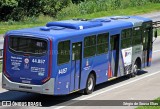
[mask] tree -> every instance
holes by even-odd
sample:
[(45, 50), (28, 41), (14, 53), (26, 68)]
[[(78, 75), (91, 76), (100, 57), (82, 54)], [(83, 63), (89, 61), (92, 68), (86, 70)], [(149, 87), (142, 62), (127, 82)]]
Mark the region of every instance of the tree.
[(54, 17), (56, 16), (57, 12), (61, 10), (63, 8), (67, 6), (71, 3), (71, 0), (46, 0), (44, 1), (42, 0), (43, 8), (43, 14), (48, 15)]
[(87, 0), (72, 0), (73, 3), (78, 3), (86, 1)]
[(0, 3), (0, 20), (6, 21), (10, 19), (16, 21), (22, 20), (26, 18), (27, 17), (36, 17), (40, 15), (38, 14), (43, 14), (48, 15), (54, 17), (57, 13), (59, 11), (63, 8), (67, 6), (71, 3), (71, 0), (1, 0)]
[(18, 6), (18, 2), (15, 0), (1, 0), (0, 3), (0, 20), (7, 20), (9, 16), (7, 15), (10, 15), (12, 12), (14, 8)]

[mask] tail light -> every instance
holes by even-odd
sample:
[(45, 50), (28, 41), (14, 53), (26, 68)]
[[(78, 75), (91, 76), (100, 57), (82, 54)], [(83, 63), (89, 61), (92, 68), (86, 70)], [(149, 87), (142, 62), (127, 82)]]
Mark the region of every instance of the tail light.
[(48, 77), (41, 81), (44, 83), (48, 81), (51, 77), (51, 73), (52, 69), (51, 64), (52, 66), (52, 40), (51, 39), (49, 40), (50, 44), (50, 48), (49, 51), (50, 49), (49, 54), (49, 64)]
[(4, 49), (3, 54), (3, 73), (7, 78), (11, 78), (10, 77), (7, 73), (6, 67), (7, 53), (8, 40), (8, 36), (7, 35), (4, 39), (4, 44), (3, 51)]

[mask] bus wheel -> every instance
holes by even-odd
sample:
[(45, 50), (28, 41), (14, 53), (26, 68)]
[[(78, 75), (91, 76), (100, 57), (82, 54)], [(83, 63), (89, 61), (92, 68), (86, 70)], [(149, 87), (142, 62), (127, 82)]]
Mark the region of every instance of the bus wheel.
[(84, 91), (85, 94), (91, 94), (93, 92), (95, 85), (95, 78), (93, 74), (90, 74), (87, 80), (86, 87)]
[(137, 75), (138, 71), (138, 67), (137, 62), (136, 62), (133, 67), (133, 72), (131, 73), (131, 77), (135, 77)]

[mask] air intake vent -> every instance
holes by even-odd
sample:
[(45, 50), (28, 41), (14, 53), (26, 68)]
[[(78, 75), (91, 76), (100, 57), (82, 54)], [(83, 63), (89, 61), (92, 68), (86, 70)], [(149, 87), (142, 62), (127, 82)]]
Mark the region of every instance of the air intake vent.
[(66, 21), (60, 21), (54, 22), (50, 22), (46, 24), (47, 27), (56, 26), (68, 28), (73, 29), (80, 30), (90, 28), (101, 26), (102, 26), (102, 22), (100, 22), (96, 21), (98, 22), (87, 21), (89, 20), (85, 21), (79, 20), (81, 21), (77, 20), (68, 20)]
[(111, 20), (109, 19), (93, 19), (89, 21), (93, 22), (111, 22)]
[(127, 16), (115, 16), (110, 18), (113, 20), (124, 19), (129, 19), (131, 17)]
[(45, 31), (50, 31), (51, 29), (54, 30), (62, 30), (66, 28), (64, 27), (52, 26), (48, 27), (41, 27), (40, 30)]
[(90, 19), (78, 18), (73, 19), (71, 20), (78, 21), (89, 21)]

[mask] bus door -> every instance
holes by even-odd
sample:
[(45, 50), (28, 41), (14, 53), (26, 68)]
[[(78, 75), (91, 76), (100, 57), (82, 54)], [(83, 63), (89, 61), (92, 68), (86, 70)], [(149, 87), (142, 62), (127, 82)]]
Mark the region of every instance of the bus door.
[(72, 69), (71, 76), (70, 79), (71, 77), (71, 82), (70, 91), (77, 90), (80, 88), (80, 84), (81, 74), (81, 69), (82, 55), (82, 42), (78, 42), (76, 43), (72, 43), (72, 61), (71, 65), (72, 63)]
[(118, 76), (118, 72), (119, 60), (119, 35), (114, 35), (110, 37), (111, 49), (111, 55), (110, 56), (111, 62), (112, 76), (110, 77), (117, 77)]
[(150, 43), (150, 38), (149, 40), (150, 36), (150, 28), (145, 28), (143, 31), (143, 57), (142, 55), (143, 59), (143, 63), (144, 67), (148, 66), (149, 57)]

